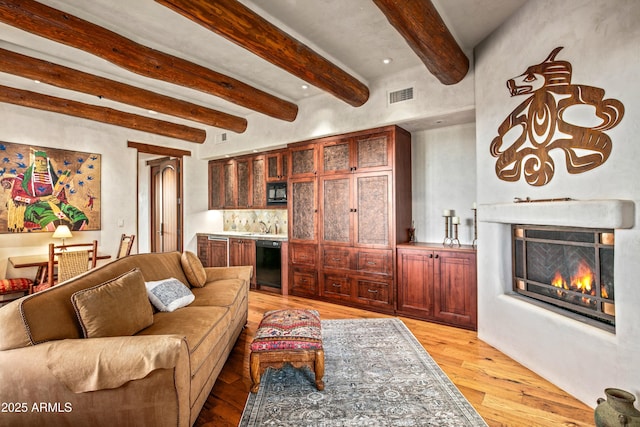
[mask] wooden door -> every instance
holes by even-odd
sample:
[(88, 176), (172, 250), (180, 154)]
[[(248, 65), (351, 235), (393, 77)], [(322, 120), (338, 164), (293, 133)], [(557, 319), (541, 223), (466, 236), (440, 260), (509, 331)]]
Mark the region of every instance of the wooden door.
[(353, 168), (351, 149), (352, 146), (350, 138), (344, 138), (333, 141), (325, 142), (320, 146), (319, 161), (320, 169), (319, 173), (322, 175), (326, 174), (345, 173), (351, 172)]
[(248, 208), (250, 205), (250, 188), (251, 184), (250, 179), (250, 161), (247, 157), (242, 159), (237, 159), (235, 163), (237, 194), (236, 208)]
[(476, 277), (476, 253), (471, 253), (448, 251), (435, 252), (434, 257), (438, 257), (439, 280), (435, 281), (436, 285), (434, 291), (434, 314), (436, 318), (450, 324), (475, 329), (477, 316)]
[(258, 156), (251, 159), (251, 169), (250, 173), (251, 179), (251, 200), (250, 207), (255, 208), (266, 208), (266, 185), (265, 164), (265, 160), (264, 156)]
[(160, 252), (182, 251), (182, 221), (181, 198), (182, 187), (181, 172), (181, 159), (173, 158), (165, 158), (147, 162), (151, 167), (151, 252)]
[(289, 239), (292, 242), (305, 243), (317, 243), (317, 221), (316, 192), (317, 182), (315, 178), (307, 178), (305, 179), (293, 179), (290, 181), (289, 224)]
[(416, 251), (402, 249), (398, 251), (398, 270), (398, 292), (397, 311), (401, 313), (422, 318), (429, 318), (433, 316), (434, 294), (434, 275), (435, 271), (434, 266), (434, 252), (422, 250)]
[(285, 181), (288, 176), (288, 164), (289, 158), (288, 151), (284, 150), (280, 151), (265, 154), (266, 162), (266, 180), (269, 182), (274, 182)]
[(210, 161), (208, 166), (209, 178), (209, 183), (208, 208), (211, 210), (224, 208), (224, 162), (218, 161)]
[(358, 137), (354, 138), (354, 154), (355, 160), (353, 166), (355, 172), (359, 172), (379, 170), (387, 170), (392, 168), (392, 160), (393, 147), (391, 133), (387, 131)]
[(320, 178), (320, 205), (321, 219), (319, 228), (320, 230), (320, 242), (337, 245), (351, 245), (353, 238), (352, 229), (353, 231), (352, 222), (354, 208), (351, 197), (352, 191), (351, 187), (352, 183), (351, 175), (337, 175), (333, 176), (327, 176)]
[(317, 167), (316, 144), (308, 144), (306, 145), (298, 146), (290, 149), (291, 163), (291, 177), (295, 178), (315, 176), (317, 173)]
[(236, 168), (236, 163), (233, 159), (228, 161), (223, 164), (223, 184), (224, 188), (223, 195), (223, 204), (225, 208), (235, 208), (237, 203), (236, 178), (235, 170)]
[(390, 225), (393, 221), (391, 209), (392, 191), (391, 183), (392, 177), (391, 172), (383, 172), (379, 173), (368, 173), (355, 175), (355, 186), (354, 190), (355, 204), (355, 228), (354, 246), (390, 248), (392, 244), (392, 229)]

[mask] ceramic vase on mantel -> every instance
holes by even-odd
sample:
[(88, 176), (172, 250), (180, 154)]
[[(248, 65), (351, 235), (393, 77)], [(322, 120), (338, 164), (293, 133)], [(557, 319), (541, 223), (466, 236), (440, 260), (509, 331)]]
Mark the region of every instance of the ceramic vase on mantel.
[(597, 427), (617, 427), (621, 426), (636, 427), (640, 427), (640, 412), (634, 406), (635, 396), (627, 391), (615, 388), (605, 388), (606, 399), (602, 398), (597, 399), (598, 405), (595, 410), (594, 418)]

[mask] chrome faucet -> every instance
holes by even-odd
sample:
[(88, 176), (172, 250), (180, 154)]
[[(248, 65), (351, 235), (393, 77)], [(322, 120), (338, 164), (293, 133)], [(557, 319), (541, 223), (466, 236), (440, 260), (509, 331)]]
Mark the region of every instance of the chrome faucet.
[(270, 234), (271, 230), (271, 227), (266, 225), (263, 221), (259, 221), (260, 227), (261, 230), (263, 234)]

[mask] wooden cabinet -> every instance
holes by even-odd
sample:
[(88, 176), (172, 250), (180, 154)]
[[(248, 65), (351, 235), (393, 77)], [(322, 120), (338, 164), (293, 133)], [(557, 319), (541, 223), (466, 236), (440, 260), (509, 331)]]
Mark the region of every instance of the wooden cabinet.
[(476, 254), (472, 248), (446, 248), (424, 244), (406, 244), (398, 247), (397, 254), (398, 290), (397, 313), (404, 315), (470, 329), (477, 330), (477, 299)]
[[(410, 134), (395, 126), (381, 128), (291, 145), (291, 161), (289, 231), (289, 240), (317, 247), (316, 281), (303, 292), (314, 297), (389, 313), (394, 313), (396, 289), (394, 272), (396, 243), (407, 239), (407, 231), (411, 223), (411, 149)], [(309, 273), (310, 268), (293, 263), (295, 248), (291, 255), (290, 280), (295, 282), (297, 276), (302, 281), (302, 272)], [(311, 282), (308, 276), (306, 284)]]
[(393, 168), (393, 154), (394, 138), (392, 130), (383, 130), (358, 134), (348, 137), (340, 137), (323, 142), (320, 146), (319, 155), (320, 174), (324, 175), (347, 172), (351, 173), (381, 170), (389, 170)]
[(223, 165), (223, 175), (222, 179), (223, 185), (223, 208), (235, 208), (237, 203), (237, 195), (236, 164), (234, 160), (227, 160)]
[(256, 251), (255, 240), (249, 239), (245, 239), (229, 238), (229, 266), (246, 266), (248, 265), (253, 266), (254, 272), (251, 281), (251, 285), (254, 289), (256, 286), (256, 276), (255, 272), (256, 266)]
[(237, 197), (235, 207), (240, 208), (262, 208), (266, 207), (266, 184), (264, 162), (264, 155), (244, 157), (235, 159), (236, 179), (235, 185), (237, 188)]
[(209, 162), (209, 209), (254, 208), (266, 208), (266, 181), (265, 158), (262, 154), (254, 156), (245, 156), (227, 160), (215, 160)]
[(251, 168), (252, 166), (251, 159), (244, 157), (246, 158), (235, 159), (235, 171), (236, 175), (234, 183), (237, 189), (237, 196), (234, 206), (238, 208), (248, 208), (251, 204)]
[(317, 145), (314, 143), (306, 143), (302, 144), (292, 144), (289, 149), (291, 165), (290, 174), (290, 178), (312, 177), (316, 175), (318, 170), (317, 165)]
[(208, 165), (208, 186), (209, 190), (208, 199), (208, 208), (211, 210), (224, 208), (224, 187), (223, 174), (225, 161), (210, 161)]
[(289, 150), (277, 150), (279, 151), (269, 152), (265, 154), (266, 164), (266, 181), (271, 182), (286, 181), (289, 173)]
[(290, 243), (288, 247), (289, 257), (289, 293), (293, 295), (308, 297), (318, 296), (317, 271), (317, 245), (313, 244)]
[(315, 177), (313, 178), (290, 179), (289, 184), (289, 192), (290, 198), (288, 202), (289, 206), (289, 241), (295, 243), (317, 243), (317, 185)]
[(227, 266), (228, 258), (227, 239), (218, 239), (208, 236), (197, 236), (197, 248), (198, 256), (204, 267), (222, 267)]
[(249, 207), (254, 208), (266, 208), (266, 179), (265, 156), (260, 155), (251, 158), (250, 160), (251, 170), (250, 168), (251, 186), (250, 198), (251, 202)]

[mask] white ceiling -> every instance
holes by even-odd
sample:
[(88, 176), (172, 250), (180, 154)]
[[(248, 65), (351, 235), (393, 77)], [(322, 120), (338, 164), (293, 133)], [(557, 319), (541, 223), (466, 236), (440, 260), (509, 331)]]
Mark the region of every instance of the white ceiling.
[[(322, 92), (316, 88), (302, 89), (304, 82), (236, 45), (151, 0), (40, 0), (40, 2), (107, 28), (139, 43), (189, 60), (235, 78), (280, 97), (295, 102)], [(369, 86), (377, 80), (422, 63), (371, 0), (239, 0), (244, 4), (356, 77)], [(246, 117), (251, 111), (213, 96), (134, 74), (89, 54), (25, 32), (0, 23), (0, 47), (141, 87), (233, 114)], [(471, 57), (474, 47), (523, 4), (527, 0), (432, 0), (452, 33), (464, 51)], [(0, 72), (1, 84), (147, 115), (145, 111), (103, 99), (56, 88)], [(195, 125), (180, 119), (155, 116), (170, 121)], [(383, 58), (393, 58), (390, 65), (381, 64)]]

